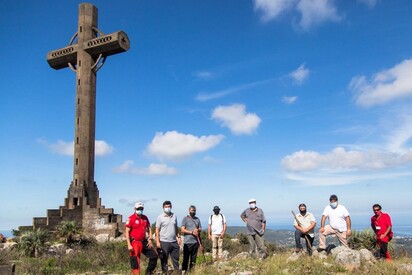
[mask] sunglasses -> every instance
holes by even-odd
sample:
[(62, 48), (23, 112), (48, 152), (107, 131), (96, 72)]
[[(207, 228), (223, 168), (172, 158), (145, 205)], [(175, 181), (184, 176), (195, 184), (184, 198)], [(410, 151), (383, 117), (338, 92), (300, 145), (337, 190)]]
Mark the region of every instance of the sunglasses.
[(373, 209), (374, 212), (376, 212), (380, 211), (380, 209)]

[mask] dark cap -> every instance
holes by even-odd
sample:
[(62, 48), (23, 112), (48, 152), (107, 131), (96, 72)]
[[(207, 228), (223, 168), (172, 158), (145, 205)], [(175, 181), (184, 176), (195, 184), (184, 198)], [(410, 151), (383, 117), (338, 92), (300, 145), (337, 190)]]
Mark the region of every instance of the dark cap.
[(216, 210), (220, 210), (219, 206), (214, 206), (213, 211)]
[(299, 204), (298, 208), (300, 208), (302, 206), (306, 208), (307, 208), (305, 204), (304, 203), (300, 203), (302, 204)]
[(330, 200), (338, 201), (338, 197), (335, 195), (331, 195), (329, 200), (332, 201)]

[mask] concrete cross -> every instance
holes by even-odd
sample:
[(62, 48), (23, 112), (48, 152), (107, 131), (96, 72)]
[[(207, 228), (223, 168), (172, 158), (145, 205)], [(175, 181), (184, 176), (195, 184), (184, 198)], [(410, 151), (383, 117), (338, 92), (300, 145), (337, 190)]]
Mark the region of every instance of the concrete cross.
[[(81, 3), (79, 7), (78, 29), (76, 33), (69, 42), (69, 46), (47, 53), (47, 61), (51, 67), (57, 70), (64, 68), (69, 67), (76, 72), (75, 126), (74, 149), (74, 163), (73, 180), (68, 191), (68, 196), (65, 202), (65, 206), (70, 209), (74, 209), (77, 206), (89, 206), (92, 208), (97, 208), (101, 206), (97, 185), (94, 180), (95, 134), (96, 90), (96, 74), (103, 64), (107, 56), (127, 51), (130, 47), (130, 43), (126, 33), (120, 31), (105, 35), (98, 30), (97, 25), (98, 12), (96, 7), (88, 3)], [(77, 43), (73, 42), (77, 39)]]

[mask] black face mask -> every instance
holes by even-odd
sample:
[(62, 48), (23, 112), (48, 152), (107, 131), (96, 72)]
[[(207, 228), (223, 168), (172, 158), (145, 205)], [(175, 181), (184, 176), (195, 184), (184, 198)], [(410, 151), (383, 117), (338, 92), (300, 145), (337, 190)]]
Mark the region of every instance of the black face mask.
[(217, 215), (220, 213), (220, 210), (214, 210), (214, 214)]
[(196, 212), (193, 213), (191, 212), (189, 213), (191, 217), (194, 217), (196, 214)]
[(300, 211), (300, 214), (304, 216), (306, 214), (306, 210), (302, 211)]

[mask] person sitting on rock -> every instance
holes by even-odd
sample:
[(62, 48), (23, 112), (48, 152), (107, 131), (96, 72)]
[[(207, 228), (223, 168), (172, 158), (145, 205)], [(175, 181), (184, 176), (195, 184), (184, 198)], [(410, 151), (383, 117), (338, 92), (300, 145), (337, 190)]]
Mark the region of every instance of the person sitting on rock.
[(314, 215), (307, 211), (306, 205), (303, 203), (298, 206), (300, 213), (295, 215), (294, 224), (295, 229), (296, 227), (295, 234), (295, 238), (296, 248), (295, 252), (301, 252), (303, 248), (301, 242), (301, 238), (305, 238), (306, 244), (306, 248), (309, 255), (312, 255), (312, 246), (314, 239), (314, 229), (316, 225), (316, 221)]

